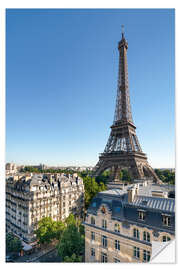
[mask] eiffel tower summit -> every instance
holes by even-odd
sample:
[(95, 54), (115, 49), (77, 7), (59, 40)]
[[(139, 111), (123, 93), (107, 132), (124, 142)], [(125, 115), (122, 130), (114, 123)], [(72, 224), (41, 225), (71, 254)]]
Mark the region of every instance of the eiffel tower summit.
[(118, 44), (119, 56), (119, 65), (118, 82), (116, 103), (114, 119), (113, 123), (111, 127), (111, 132), (103, 153), (99, 155), (99, 160), (94, 169), (94, 176), (98, 176), (103, 173), (106, 169), (110, 169), (110, 177), (113, 182), (119, 182), (120, 171), (123, 169), (127, 169), (132, 179), (153, 179), (154, 182), (160, 182), (160, 181), (152, 168), (148, 163), (146, 154), (142, 150), (137, 137), (136, 132), (136, 128), (133, 122), (131, 109), (129, 92), (128, 73), (127, 55), (128, 43), (125, 38), (123, 27), (122, 28), (122, 38)]

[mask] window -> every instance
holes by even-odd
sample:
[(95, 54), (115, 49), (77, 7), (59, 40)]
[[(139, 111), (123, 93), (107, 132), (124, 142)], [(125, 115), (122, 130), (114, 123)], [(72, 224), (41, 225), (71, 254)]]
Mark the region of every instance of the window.
[(170, 241), (172, 239), (170, 237), (164, 236), (163, 235), (162, 241), (165, 242)]
[(133, 231), (133, 236), (138, 239), (139, 239), (139, 230), (134, 228)]
[(107, 237), (103, 235), (101, 239), (101, 242), (103, 247), (107, 247)]
[(167, 216), (163, 215), (162, 218), (163, 225), (168, 226), (170, 226), (170, 216)]
[(93, 232), (91, 232), (91, 240), (95, 240), (95, 233)]
[(150, 261), (150, 251), (144, 250), (143, 251), (143, 261), (146, 262)]
[(102, 252), (101, 255), (101, 262), (105, 263), (106, 261), (107, 263), (107, 254), (106, 254)]
[(115, 240), (115, 248), (116, 250), (120, 250), (120, 241), (119, 240)]
[(138, 213), (138, 217), (139, 219), (144, 221), (145, 219), (145, 212), (143, 211), (139, 211)]
[(150, 233), (149, 232), (145, 232), (144, 230), (143, 235), (143, 240), (147, 242), (150, 242)]
[(134, 257), (139, 259), (140, 257), (140, 249), (138, 247), (134, 247)]
[(114, 262), (117, 263), (121, 262), (120, 261), (119, 259), (115, 258), (114, 257)]
[(120, 225), (116, 223), (114, 226), (114, 230), (115, 232), (119, 232), (120, 234)]
[(104, 220), (103, 218), (102, 223), (102, 228), (107, 229), (107, 220)]
[(95, 225), (95, 218), (93, 217), (91, 217), (91, 224)]
[(95, 248), (91, 248), (91, 256), (95, 257)]

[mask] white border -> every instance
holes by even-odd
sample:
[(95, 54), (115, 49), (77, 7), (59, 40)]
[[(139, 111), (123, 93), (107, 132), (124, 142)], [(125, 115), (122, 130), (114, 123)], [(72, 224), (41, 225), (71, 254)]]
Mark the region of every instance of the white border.
[[(100, 1), (89, 0), (84, 1), (74, 0), (68, 1), (39, 1), (35, 0), (27, 1), (18, 0), (14, 1), (2, 1), (0, 10), (1, 44), (0, 57), (1, 61), (0, 70), (1, 93), (0, 100), (0, 123), (1, 127), (0, 144), (0, 171), (1, 199), (1, 208), (0, 215), (1, 225), (0, 230), (1, 234), (0, 257), (1, 268), (25, 268), (40, 267), (47, 268), (51, 267), (49, 263), (32, 265), (32, 263), (20, 264), (5, 264), (4, 261), (5, 248), (4, 241), (4, 230), (5, 210), (4, 206), (5, 196), (4, 166), (5, 162), (5, 8), (137, 8), (176, 8), (176, 29), (179, 29), (176, 32), (176, 48), (180, 48), (178, 32), (180, 28), (179, 25), (180, 16), (179, 12), (178, 1), (166, 1), (168, 0), (160, 1), (155, 0), (147, 1), (138, 0), (134, 1), (122, 1), (118, 0), (114, 1), (106, 1), (108, 0)], [(137, 269), (147, 267), (151, 267), (155, 268), (163, 267), (163, 269), (178, 267), (179, 261), (176, 255), (177, 261), (177, 265), (163, 265), (137, 264), (89, 264), (56, 264), (52, 264), (52, 268), (60, 268), (67, 269), (71, 267), (79, 269), (90, 268), (94, 268), (111, 269), (109, 268), (118, 269), (121, 267), (124, 269)], [(178, 164), (178, 153), (179, 148), (178, 139), (180, 123), (178, 117), (180, 112), (179, 95), (178, 91), (176, 91), (176, 161), (176, 190), (178, 190), (179, 173)], [(176, 49), (176, 70), (178, 70), (178, 62), (179, 58), (178, 49)], [(179, 237), (178, 226), (176, 226), (176, 238), (178, 243)], [(178, 84), (178, 72), (176, 72), (176, 89)], [(176, 212), (176, 220), (179, 220), (178, 209)], [(176, 204), (178, 207), (178, 191), (176, 197)], [(177, 249), (175, 254), (178, 254)]]

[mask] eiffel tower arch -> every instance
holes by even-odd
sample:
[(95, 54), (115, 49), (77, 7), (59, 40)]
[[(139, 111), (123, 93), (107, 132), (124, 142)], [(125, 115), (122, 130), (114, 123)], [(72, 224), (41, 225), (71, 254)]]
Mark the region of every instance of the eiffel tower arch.
[(128, 44), (124, 36), (124, 32), (122, 32), (122, 38), (118, 44), (119, 56), (119, 65), (118, 82), (116, 104), (113, 124), (112, 124), (111, 128), (111, 132), (103, 153), (100, 154), (98, 162), (94, 168), (93, 176), (98, 176), (107, 169), (109, 169), (111, 173), (111, 180), (118, 181), (118, 176), (123, 168), (127, 168), (129, 173), (133, 179), (141, 179), (150, 178), (154, 180), (154, 182), (161, 182), (157, 176), (152, 168), (148, 163), (146, 154), (142, 150), (136, 134), (136, 128), (133, 122), (132, 114), (131, 110), (129, 90), (128, 75), (127, 52)]

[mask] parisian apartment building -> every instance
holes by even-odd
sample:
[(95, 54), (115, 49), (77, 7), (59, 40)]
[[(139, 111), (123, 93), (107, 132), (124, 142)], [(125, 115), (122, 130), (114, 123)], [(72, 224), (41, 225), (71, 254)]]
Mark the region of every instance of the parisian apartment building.
[(21, 175), (21, 174), (12, 176), (6, 179), (6, 228), (7, 232), (12, 232), (24, 241), (28, 243), (33, 243), (36, 239), (34, 231), (37, 227), (38, 221), (44, 217), (50, 217), (56, 221), (62, 220), (63, 221), (72, 213), (79, 218), (83, 218), (84, 208), (84, 188), (83, 181), (77, 174), (69, 175), (56, 173), (58, 174), (37, 174)]
[(12, 175), (17, 173), (17, 167), (15, 163), (6, 163), (6, 168), (5, 166), (6, 171), (6, 175), (8, 175), (12, 174)]
[(162, 185), (155, 184), (150, 181), (143, 181), (143, 182), (125, 186), (123, 185), (118, 189), (113, 189), (101, 192), (95, 197), (93, 199), (87, 211), (87, 215), (84, 223), (85, 229), (85, 261), (88, 262), (134, 262), (146, 262), (150, 261), (152, 250), (152, 242), (156, 241), (163, 242), (172, 241), (175, 237), (175, 209), (174, 186)]

